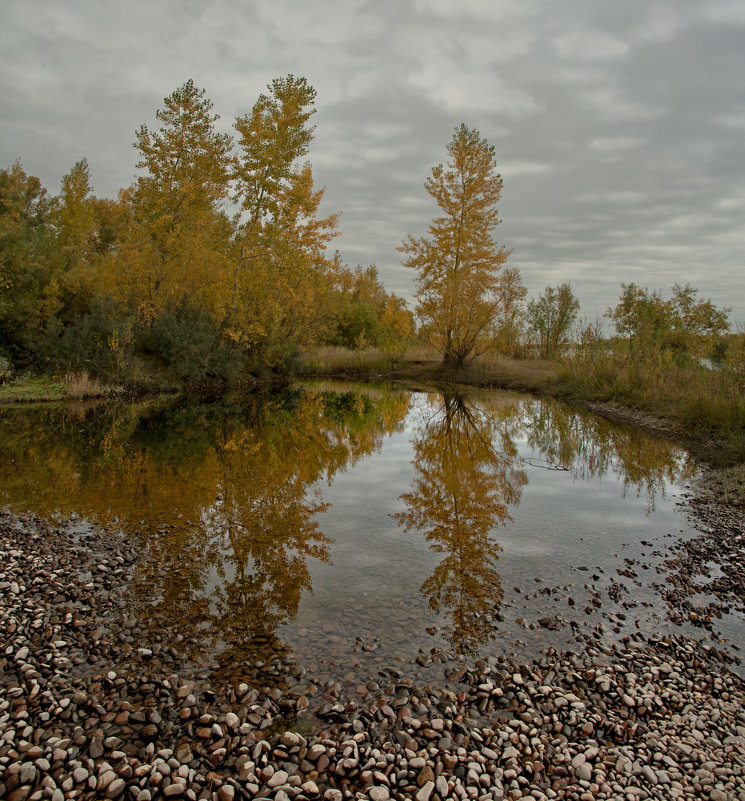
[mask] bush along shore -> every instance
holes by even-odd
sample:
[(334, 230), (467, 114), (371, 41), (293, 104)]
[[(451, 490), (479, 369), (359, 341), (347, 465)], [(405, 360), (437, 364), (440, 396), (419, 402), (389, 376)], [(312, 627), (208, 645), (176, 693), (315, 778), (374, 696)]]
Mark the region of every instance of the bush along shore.
[[(717, 649), (680, 636), (629, 637), (621, 644), (588, 643), (577, 653), (550, 652), (528, 664), (492, 656), (471, 663), (458, 689), (417, 686), (400, 671), (390, 670), (390, 683), (374, 684), (375, 697), (362, 703), (345, 697), (338, 681), (321, 688), (316, 706), (280, 686), (218, 685), (209, 672), (178, 675), (174, 647), (140, 642), (123, 606), (123, 589), (136, 561), (122, 537), (100, 528), (81, 536), (74, 527), (0, 512), (0, 627), (6, 633), (0, 659), (0, 797), (15, 801), (48, 799), (209, 799), (268, 798), (276, 801), (359, 798), (428, 801), (536, 798), (607, 799), (745, 799), (745, 681), (727, 670)], [(709, 551), (700, 544), (679, 556), (686, 575)], [(292, 724), (308, 711), (316, 714), (312, 731)], [(686, 584), (681, 581), (670, 611), (678, 615)], [(742, 583), (726, 591), (743, 597)], [(732, 539), (726, 525), (719, 534)]]

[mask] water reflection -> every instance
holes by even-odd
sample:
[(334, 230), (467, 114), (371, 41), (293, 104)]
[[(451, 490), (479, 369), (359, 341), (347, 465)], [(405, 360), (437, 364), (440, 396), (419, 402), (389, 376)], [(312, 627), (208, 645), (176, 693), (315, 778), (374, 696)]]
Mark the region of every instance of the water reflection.
[[(283, 657), (289, 664), (298, 659), (279, 634), (296, 620), (324, 565), (345, 576), (367, 557), (370, 565), (386, 548), (392, 510), (403, 529), (423, 535), (407, 554), (432, 557), (413, 581), (413, 565), (385, 563), (387, 590), (423, 629), (438, 615), (450, 644), (460, 652), (476, 651), (494, 637), (504, 593), (500, 573), (499, 532), (516, 514), (533, 465), (558, 466), (586, 482), (612, 475), (644, 497), (650, 510), (668, 482), (692, 473), (693, 467), (672, 444), (558, 404), (491, 393), (430, 395), (357, 387), (319, 387), (192, 403), (167, 399), (122, 406), (43, 406), (0, 409), (0, 502), (44, 514), (79, 515), (121, 527), (138, 557), (136, 575), (129, 588), (130, 611), (138, 618), (143, 640), (175, 644), (194, 665), (211, 664), (216, 669), (251, 680), (256, 663)], [(331, 529), (324, 487), (363, 458), (378, 452), (387, 436), (394, 437), (402, 465), (412, 460), (412, 470), (384, 496), (374, 496), (368, 486), (349, 484), (360, 505), (339, 528)], [(371, 594), (358, 613), (383, 640), (391, 622)], [(331, 591), (318, 606), (317, 617), (333, 629), (343, 612)], [(374, 470), (385, 473), (401, 469), (382, 456)], [(407, 422), (417, 427), (409, 444)]]
[[(497, 565), (501, 549), (496, 538), (497, 529), (512, 520), (509, 510), (519, 506), (523, 487), (527, 484), (526, 465), (569, 471), (574, 479), (591, 480), (613, 474), (621, 480), (624, 493), (634, 486), (637, 495), (646, 495), (648, 513), (669, 481), (693, 475), (696, 467), (669, 442), (649, 437), (637, 429), (621, 427), (602, 418), (582, 414), (551, 401), (520, 400), (506, 396), (482, 396), (476, 401), (448, 394), (428, 399), (427, 414), (414, 442), (412, 490), (400, 496), (407, 510), (395, 516), (404, 529), (421, 531), (435, 553), (444, 555), (434, 571), (421, 585), (420, 591), (427, 599), (430, 610), (448, 619), (445, 635), (458, 652), (474, 652), (496, 635), (503, 592)], [(520, 456), (515, 442), (525, 439), (532, 450), (532, 456)]]
[(176, 643), (196, 665), (215, 656), (219, 665), (232, 671), (247, 662), (266, 661), (287, 651), (275, 631), (296, 616), (302, 594), (312, 590), (310, 561), (330, 562), (330, 539), (320, 530), (319, 517), (328, 507), (316, 486), (321, 478), (330, 481), (338, 471), (380, 448), (383, 437), (400, 429), (409, 407), (408, 392), (306, 392), (296, 388), (272, 395), (194, 404), (164, 402), (119, 408), (9, 410), (2, 417), (5, 456), (0, 464), (4, 501), (16, 505), (28, 499), (40, 513), (81, 514), (103, 521), (115, 519), (128, 533), (138, 552), (138, 573), (131, 587), (133, 609), (141, 624), (165, 642)]
[(585, 480), (598, 479), (610, 474), (614, 475), (622, 482), (623, 492), (634, 491), (638, 497), (645, 497), (648, 511), (653, 511), (656, 497), (663, 497), (668, 483), (693, 477), (696, 470), (693, 460), (669, 441), (649, 436), (636, 427), (619, 425), (599, 416), (582, 414), (551, 401), (541, 400), (524, 404), (523, 416), (523, 429), (528, 443), (547, 467), (560, 468), (570, 471), (574, 478)]
[(471, 652), (491, 638), (503, 595), (497, 564), (500, 547), (492, 536), (493, 528), (510, 520), (509, 507), (518, 505), (527, 478), (511, 436), (511, 428), (519, 419), (514, 405), (476, 405), (459, 395), (446, 395), (440, 399), (432, 399), (438, 407), (414, 441), (414, 475), (412, 491), (401, 496), (407, 510), (395, 516), (406, 531), (416, 529), (425, 536), (432, 550), (444, 556), (433, 573), (423, 584), (420, 591), (427, 597), (430, 610), (448, 617), (447, 637), (459, 652)]

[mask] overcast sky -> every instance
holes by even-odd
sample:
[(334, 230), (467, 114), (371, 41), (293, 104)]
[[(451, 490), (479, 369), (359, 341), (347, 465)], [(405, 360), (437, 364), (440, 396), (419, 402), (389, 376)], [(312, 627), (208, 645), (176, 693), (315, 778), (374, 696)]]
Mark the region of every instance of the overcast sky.
[(504, 184), (497, 239), (513, 251), (507, 264), (519, 268), (531, 293), (570, 279), (588, 318), (600, 314), (617, 298), (622, 280), (668, 291), (673, 282), (689, 282), (718, 305), (733, 306), (731, 320), (745, 322), (745, 2), (741, 0), (338, 0), (216, 0), (201, 2), (186, 0), (25, 0), (0, 6), (0, 168), (18, 159), (56, 195), (61, 177), (83, 156), (89, 160), (96, 195), (112, 197), (135, 178), (134, 132), (143, 122), (152, 126), (164, 97), (190, 78), (213, 100), (222, 130), (231, 131), (234, 117), (245, 114), (273, 78), (290, 74), (306, 77), (317, 90), (316, 137), (310, 152), (316, 183), (326, 186), (325, 211), (342, 210), (339, 250), (348, 265), (376, 263), (388, 289), (411, 298), (414, 275), (401, 265), (396, 248), (407, 234), (423, 235), (437, 208), (422, 186), (432, 166), (446, 160), (445, 148), (460, 122), (476, 128), (494, 147)]

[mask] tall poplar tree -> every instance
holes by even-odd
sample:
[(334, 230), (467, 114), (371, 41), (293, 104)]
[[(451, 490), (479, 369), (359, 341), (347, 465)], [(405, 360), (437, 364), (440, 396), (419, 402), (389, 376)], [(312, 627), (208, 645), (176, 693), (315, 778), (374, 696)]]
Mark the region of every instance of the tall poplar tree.
[(137, 133), (135, 145), (141, 156), (137, 166), (144, 171), (135, 184), (131, 199), (131, 228), (121, 247), (121, 275), (116, 282), (143, 321), (148, 322), (164, 307), (190, 301), (214, 310), (226, 294), (223, 286), (228, 272), (225, 262), (231, 226), (220, 206), (228, 193), (232, 139), (214, 130), (218, 115), (212, 114), (212, 103), (190, 79), (164, 100), (164, 107), (155, 113), (162, 127), (155, 132), (143, 124)]
[(500, 223), (497, 208), (503, 181), (496, 170), (494, 150), (478, 132), (461, 123), (447, 148), (449, 159), (446, 168), (441, 164), (432, 168), (432, 173), (425, 183), (425, 189), (436, 201), (442, 212), (429, 226), (429, 236), (418, 238), (409, 235), (399, 250), (408, 256), (403, 264), (417, 271), (416, 283), (417, 313), (429, 332), (432, 344), (442, 354), (446, 365), (463, 367), (487, 347), (489, 330), (499, 304), (497, 273), (509, 254), (492, 237), (491, 231)]
[(231, 319), (235, 333), (251, 348), (262, 364), (281, 364), (300, 344), (311, 341), (323, 319), (330, 277), (338, 268), (337, 261), (326, 256), (325, 246), (336, 234), (338, 214), (320, 217), (319, 210), (324, 190), (314, 188), (311, 164), (301, 160), (307, 155), (314, 129), (308, 122), (314, 112), (315, 91), (304, 78), (290, 75), (272, 81), (266, 94), (261, 94), (249, 114), (237, 119), (235, 125), (238, 134), (235, 173), (236, 199), (244, 213), (238, 231), (239, 252), (234, 265)]

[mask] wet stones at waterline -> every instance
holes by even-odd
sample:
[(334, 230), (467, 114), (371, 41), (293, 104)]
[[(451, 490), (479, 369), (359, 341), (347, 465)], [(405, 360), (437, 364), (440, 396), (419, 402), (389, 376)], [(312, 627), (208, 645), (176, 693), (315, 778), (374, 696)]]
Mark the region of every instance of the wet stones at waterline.
[(122, 620), (120, 586), (133, 563), (124, 541), (104, 532), (82, 542), (64, 528), (5, 513), (0, 516), (0, 629), (5, 632), (0, 657), (0, 797), (13, 801), (183, 798), (221, 800), (261, 798), (303, 801), (352, 799), (433, 801), (506, 798), (639, 799), (701, 798), (716, 801), (745, 798), (745, 689), (741, 680), (721, 666), (716, 650), (683, 638), (629, 639), (626, 646), (588, 646), (578, 654), (550, 653), (529, 663), (493, 656), (464, 664), (457, 687), (426, 687), (409, 680), (403, 664), (369, 680), (356, 700), (345, 697), (340, 681), (317, 687), (315, 725), (295, 731), (288, 722), (307, 709), (287, 689), (218, 683), (207, 669), (187, 675), (171, 671), (174, 653), (138, 640), (136, 621)]

